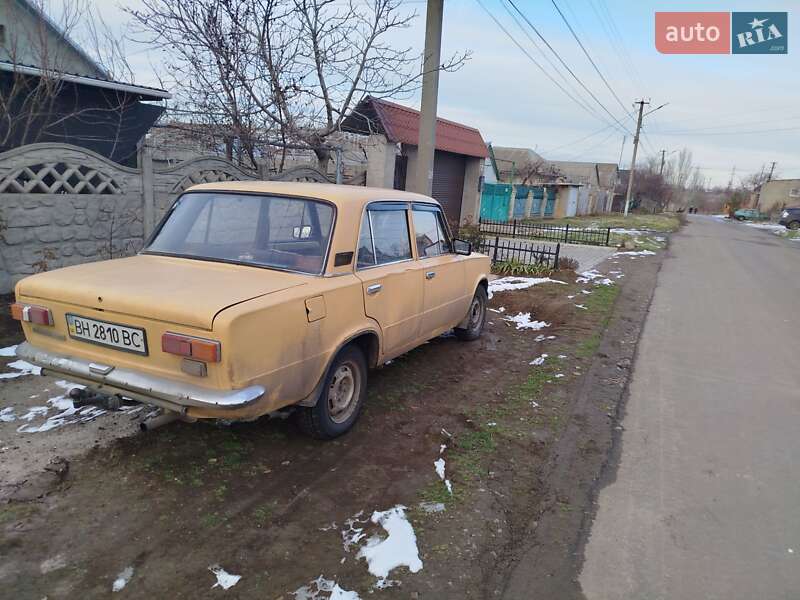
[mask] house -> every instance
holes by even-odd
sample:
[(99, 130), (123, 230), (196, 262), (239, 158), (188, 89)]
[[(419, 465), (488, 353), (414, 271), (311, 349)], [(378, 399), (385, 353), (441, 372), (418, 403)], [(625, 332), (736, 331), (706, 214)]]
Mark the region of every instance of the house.
[(773, 213), (779, 211), (788, 206), (800, 206), (800, 179), (773, 179), (762, 184), (758, 197), (756, 208), (765, 213)]
[(492, 145), (492, 149), (500, 179), (505, 182), (524, 185), (533, 184), (539, 184), (558, 181), (560, 175), (550, 162), (546, 160), (533, 150), (528, 148), (505, 147)]
[(560, 174), (566, 182), (582, 184), (577, 201), (576, 214), (591, 214), (609, 212), (612, 208), (612, 203), (614, 192), (618, 177), (618, 167), (616, 163), (579, 162), (574, 161), (551, 161), (550, 163)]
[(37, 5), (27, 0), (0, 0), (0, 100), (8, 107), (6, 116), (0, 123), (0, 152), (27, 144), (45, 142), (67, 143), (89, 149), (121, 164), (135, 165), (138, 143), (165, 110), (161, 105), (147, 103), (171, 98), (165, 90), (113, 80), (107, 71), (64, 34)]
[[(378, 98), (366, 97), (351, 112), (342, 123), (342, 130), (368, 136), (362, 147), (367, 158), (367, 185), (404, 190), (408, 182), (415, 179), (418, 166), (417, 155), (420, 115), (417, 110)], [(468, 220), (477, 220), (480, 203), (480, 185), (485, 159), (488, 155), (485, 142), (477, 129), (438, 117), (436, 129), (436, 144), (433, 172), (432, 196), (441, 203), (450, 223), (462, 223)]]

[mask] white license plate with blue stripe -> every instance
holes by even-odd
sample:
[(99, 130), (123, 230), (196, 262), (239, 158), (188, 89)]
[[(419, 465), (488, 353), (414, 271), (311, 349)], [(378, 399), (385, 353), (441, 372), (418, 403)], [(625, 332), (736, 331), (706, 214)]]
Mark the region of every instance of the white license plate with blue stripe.
[(66, 314), (70, 337), (117, 349), (144, 355), (148, 355), (146, 334), (143, 329), (130, 327), (118, 324), (97, 320), (71, 314)]

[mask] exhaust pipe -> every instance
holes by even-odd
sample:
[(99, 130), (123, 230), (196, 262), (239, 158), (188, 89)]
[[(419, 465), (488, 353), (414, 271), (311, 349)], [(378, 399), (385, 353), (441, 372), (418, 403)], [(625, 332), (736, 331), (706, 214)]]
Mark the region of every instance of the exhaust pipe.
[(140, 428), (142, 432), (150, 431), (157, 428), (170, 423), (181, 418), (179, 413), (172, 411), (168, 411), (158, 416), (142, 422), (140, 424)]

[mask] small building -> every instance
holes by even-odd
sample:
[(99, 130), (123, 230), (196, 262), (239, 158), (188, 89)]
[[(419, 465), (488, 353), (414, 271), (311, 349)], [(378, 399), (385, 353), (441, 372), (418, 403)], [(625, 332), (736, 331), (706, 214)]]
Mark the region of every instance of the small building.
[(573, 161), (551, 161), (552, 166), (558, 171), (566, 182), (582, 184), (577, 200), (576, 215), (586, 214), (605, 213), (611, 211), (614, 192), (618, 177), (618, 165), (613, 163), (579, 162)]
[(0, 152), (28, 144), (45, 142), (70, 144), (89, 149), (116, 162), (131, 166), (136, 164), (138, 144), (165, 109), (161, 105), (147, 103), (171, 98), (165, 90), (112, 80), (107, 71), (72, 41), (30, 0), (0, 0), (0, 97), (7, 109), (0, 123)]
[(800, 206), (800, 179), (773, 179), (762, 184), (755, 206), (762, 212), (767, 213), (774, 213), (782, 210), (786, 207)]
[[(362, 145), (367, 161), (366, 185), (401, 190), (406, 190), (407, 182), (415, 179), (418, 167), (417, 154), (420, 114), (417, 110), (381, 99), (366, 97), (346, 117), (341, 127), (345, 131), (364, 135), (369, 137)], [(434, 159), (432, 196), (441, 203), (450, 223), (462, 223), (468, 220), (477, 220), (480, 206), (480, 185), (485, 159), (488, 155), (486, 145), (478, 129), (438, 117), (436, 129), (436, 147)]]

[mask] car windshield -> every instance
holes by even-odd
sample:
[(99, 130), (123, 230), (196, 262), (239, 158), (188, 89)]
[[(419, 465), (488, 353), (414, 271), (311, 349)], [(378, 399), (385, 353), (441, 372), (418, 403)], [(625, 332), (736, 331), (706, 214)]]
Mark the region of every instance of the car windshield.
[(326, 252), (333, 224), (334, 211), (332, 206), (324, 202), (297, 198), (222, 192), (190, 192), (179, 198), (173, 206), (165, 222), (145, 252), (233, 262), (319, 275), (323, 270)]

